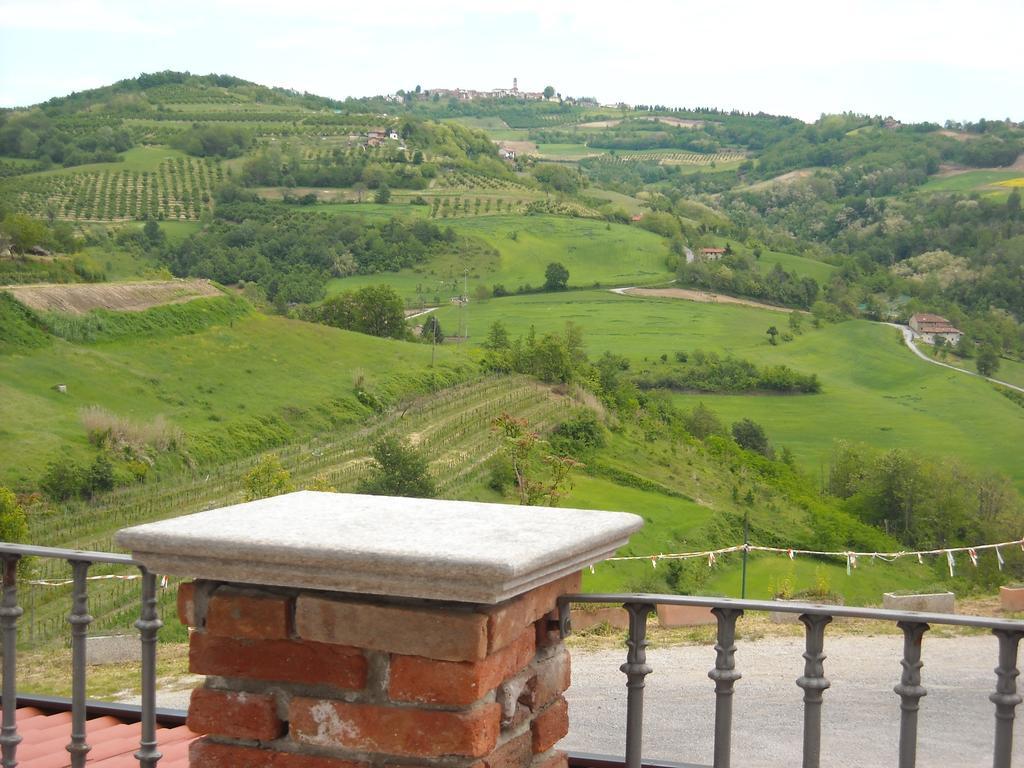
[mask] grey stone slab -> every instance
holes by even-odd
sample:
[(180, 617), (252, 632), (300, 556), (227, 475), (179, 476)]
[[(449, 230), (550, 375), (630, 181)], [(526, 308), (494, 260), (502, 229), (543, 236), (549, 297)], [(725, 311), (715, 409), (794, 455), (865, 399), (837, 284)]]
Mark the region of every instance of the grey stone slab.
[(627, 513), (303, 491), (124, 529), (117, 534), (116, 541), (152, 572), (213, 580), (461, 602), (494, 604), (600, 561), (614, 553), (643, 524), (642, 517)]

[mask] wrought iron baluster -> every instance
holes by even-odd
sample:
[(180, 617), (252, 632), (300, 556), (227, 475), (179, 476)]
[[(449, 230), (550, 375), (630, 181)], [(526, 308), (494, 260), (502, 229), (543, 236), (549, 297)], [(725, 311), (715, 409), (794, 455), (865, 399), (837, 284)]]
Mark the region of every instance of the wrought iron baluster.
[(629, 628), (627, 661), (619, 668), (627, 677), (627, 701), (626, 752), (625, 756), (626, 768), (641, 768), (642, 757), (643, 702), (645, 678), (653, 669), (646, 663), (646, 627), (648, 615), (653, 611), (655, 606), (649, 603), (628, 603), (624, 606), (629, 614)]
[(5, 768), (14, 768), (17, 764), (16, 755), (17, 747), (23, 738), (17, 733), (16, 716), (17, 700), (16, 667), (17, 622), (23, 611), (17, 602), (17, 571), (20, 555), (3, 556), (3, 593), (0, 608), (0, 624), (3, 636), (3, 669), (2, 700), (3, 714), (0, 732), (0, 749), (2, 753), (0, 764)]
[(999, 640), (999, 664), (995, 671), (997, 678), (996, 692), (988, 697), (996, 706), (996, 716), (994, 754), (993, 764), (995, 768), (1011, 768), (1015, 707), (1022, 702), (1022, 696), (1018, 693), (1016, 680), (1020, 673), (1017, 664), (1019, 642), (1024, 633), (1019, 631), (995, 629), (993, 632)]
[(802, 614), (799, 618), (806, 628), (805, 672), (795, 683), (804, 690), (804, 699), (803, 768), (819, 768), (820, 762), (821, 734), (821, 712), (824, 690), (831, 686), (824, 674), (823, 662), (827, 658), (823, 651), (825, 626), (832, 621), (832, 617), (827, 615)]
[(91, 748), (86, 741), (86, 641), (88, 627), (93, 618), (88, 612), (87, 576), (91, 561), (72, 560), (73, 578), (72, 610), (68, 618), (71, 628), (72, 658), (72, 723), (71, 740), (66, 748), (71, 756), (71, 768), (84, 768), (87, 754)]
[(918, 714), (920, 707), (920, 699), (927, 694), (927, 690), (922, 686), (921, 669), (923, 665), (921, 658), (923, 635), (930, 628), (927, 623), (908, 621), (901, 621), (896, 624), (904, 632), (904, 651), (901, 663), (903, 670), (900, 683), (894, 687), (894, 692), (900, 696), (901, 720), (899, 746), (899, 768), (914, 768), (916, 764)]
[(716, 667), (708, 672), (708, 677), (715, 682), (716, 698), (714, 756), (714, 768), (729, 768), (731, 761), (732, 700), (734, 685), (742, 676), (735, 668), (735, 633), (737, 620), (744, 612), (738, 609), (718, 607), (712, 609), (712, 613), (717, 617)]
[(140, 567), (142, 578), (141, 607), (140, 618), (134, 623), (140, 632), (142, 661), (141, 698), (142, 711), (140, 748), (135, 754), (141, 768), (154, 768), (162, 756), (157, 747), (155, 705), (156, 707), (156, 647), (158, 631), (164, 625), (157, 613), (157, 587), (155, 575)]

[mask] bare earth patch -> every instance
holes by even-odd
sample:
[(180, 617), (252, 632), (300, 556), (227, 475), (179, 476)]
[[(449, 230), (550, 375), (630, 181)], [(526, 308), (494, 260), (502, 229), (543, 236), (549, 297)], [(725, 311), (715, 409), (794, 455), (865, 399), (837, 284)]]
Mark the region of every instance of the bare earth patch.
[(679, 288), (630, 288), (619, 292), (625, 295), (644, 297), (655, 297), (676, 298), (705, 303), (734, 304), (781, 312), (789, 313), (796, 310), (762, 303), (752, 300), (725, 295), (696, 290)]
[(120, 311), (141, 311), (160, 305), (182, 303), (198, 298), (221, 296), (222, 292), (207, 280), (199, 279), (176, 279), (168, 281), (151, 281), (127, 283), (83, 284), (46, 284), (7, 286), (2, 289), (11, 293), (18, 301), (34, 310), (81, 314), (97, 309)]
[(504, 140), (497, 143), (504, 147), (514, 150), (517, 155), (538, 154), (537, 144), (532, 141), (508, 141)]
[(783, 184), (801, 180), (809, 177), (814, 173), (814, 169), (798, 169), (778, 176), (770, 179), (752, 184), (746, 189), (750, 190), (763, 189), (771, 186), (775, 184)]

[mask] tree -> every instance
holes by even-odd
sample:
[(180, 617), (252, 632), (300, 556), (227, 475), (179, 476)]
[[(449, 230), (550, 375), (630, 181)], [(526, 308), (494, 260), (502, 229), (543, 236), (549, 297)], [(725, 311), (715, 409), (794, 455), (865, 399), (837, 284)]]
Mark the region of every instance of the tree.
[(801, 313), (797, 311), (794, 311), (789, 314), (788, 319), (789, 327), (794, 333), (799, 334), (802, 332), (802, 317)]
[(245, 500), (251, 501), (292, 492), (295, 488), (288, 471), (284, 469), (277, 455), (271, 454), (263, 458), (244, 478)]
[(769, 336), (770, 344), (775, 345), (777, 344), (777, 337), (779, 333), (778, 329), (773, 325), (768, 328), (766, 332)]
[(0, 486), (0, 541), (9, 542), (22, 542), (28, 537), (28, 526), (26, 514), (19, 504), (15, 495), (10, 489)]
[(317, 319), (327, 325), (377, 336), (401, 339), (408, 338), (408, 329), (405, 322), (404, 303), (396, 291), (388, 285), (365, 286), (355, 291), (345, 291), (324, 301), (316, 314)]
[(545, 99), (550, 99), (556, 92), (554, 87), (548, 84), (543, 91), (543, 95)]
[(84, 488), (89, 495), (113, 489), (115, 481), (112, 464), (106, 453), (101, 452), (97, 456), (85, 475)]
[(158, 246), (163, 244), (166, 238), (165, 234), (158, 223), (153, 219), (148, 217), (143, 227), (143, 234), (147, 242), (151, 246)]
[(438, 344), (443, 343), (445, 337), (440, 325), (439, 321), (435, 315), (431, 314), (424, 323), (421, 334), (421, 338), (432, 343)]
[(743, 449), (761, 454), (767, 457), (771, 457), (771, 450), (767, 436), (762, 426), (749, 419), (749, 417), (733, 424), (731, 430), (735, 442)]
[(375, 466), (371, 476), (363, 480), (358, 487), (358, 491), (365, 494), (424, 498), (434, 498), (437, 494), (437, 488), (429, 473), (427, 458), (423, 452), (393, 436), (386, 436), (376, 443), (371, 451)]
[(1000, 364), (1000, 356), (995, 346), (990, 343), (986, 343), (981, 347), (976, 360), (976, 367), (979, 374), (986, 377), (990, 377), (998, 371)]
[(361, 181), (353, 184), (352, 189), (356, 196), (358, 204), (362, 202), (363, 196), (367, 190), (367, 185)]
[(385, 184), (379, 187), (375, 194), (374, 199), (377, 204), (387, 204), (391, 198), (391, 192), (389, 187)]
[(503, 450), (512, 465), (517, 492), (522, 505), (541, 505), (556, 506), (560, 500), (572, 487), (570, 472), (584, 465), (569, 457), (553, 455), (549, 450), (550, 444), (530, 429), (527, 421), (504, 413), (492, 422), (492, 429), (503, 437)]
[(557, 262), (553, 262), (548, 265), (545, 272), (545, 278), (544, 289), (550, 291), (566, 290), (569, 277), (569, 272), (565, 266)]
[(489, 328), (486, 339), (483, 345), (485, 349), (492, 350), (507, 349), (510, 344), (510, 338), (507, 330), (500, 320), (495, 320)]

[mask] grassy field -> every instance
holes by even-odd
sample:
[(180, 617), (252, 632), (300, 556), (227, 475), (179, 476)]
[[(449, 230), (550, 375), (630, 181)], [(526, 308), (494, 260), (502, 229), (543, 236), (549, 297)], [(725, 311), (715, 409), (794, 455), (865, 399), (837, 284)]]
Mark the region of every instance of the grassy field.
[(468, 285), (471, 295), (475, 287), (483, 285), (489, 289), (495, 284), (503, 284), (509, 292), (526, 285), (537, 287), (544, 283), (544, 271), (548, 263), (560, 262), (569, 269), (569, 286), (592, 285), (626, 285), (663, 280), (671, 277), (664, 262), (668, 251), (662, 238), (638, 228), (589, 220), (549, 216), (499, 216), (498, 215), (436, 221), (440, 225), (450, 225), (457, 233), (479, 238), (498, 253), (478, 256), (466, 264), (461, 257), (449, 257), (414, 269), (331, 280), (328, 287), (329, 293), (368, 284), (385, 283), (393, 286), (407, 298), (415, 300), (422, 293), (429, 304), (437, 292), (445, 302), (451, 294), (451, 281), (455, 280), (460, 294), (465, 269), (469, 268)]
[(588, 187), (584, 193), (585, 197), (592, 198), (596, 198), (613, 204), (622, 208), (628, 213), (632, 215), (637, 215), (641, 214), (646, 210), (637, 198), (617, 192), (593, 187)]
[[(764, 330), (779, 323), (779, 315), (765, 310), (696, 303), (670, 299), (641, 299), (589, 291), (558, 295), (547, 294), (491, 300), (472, 306), (473, 326), (479, 329), (478, 342), (491, 322), (502, 320), (513, 335), (525, 333), (531, 324), (541, 331), (561, 329), (567, 319), (584, 327), (586, 346), (593, 356), (608, 349), (628, 356), (637, 368), (654, 366), (659, 355), (700, 348), (747, 358), (761, 364), (783, 363), (803, 372), (819, 374), (824, 393), (812, 396), (676, 395), (678, 404), (688, 407), (703, 401), (729, 422), (748, 417), (764, 425), (773, 443), (790, 447), (804, 468), (816, 474), (837, 438), (859, 441), (883, 448), (902, 447), (930, 455), (955, 455), (976, 468), (992, 468), (1009, 476), (1024, 489), (1024, 469), (1013, 452), (1005, 449), (1024, 440), (1024, 410), (992, 390), (984, 381), (933, 366), (912, 356), (902, 345), (894, 329), (860, 320), (807, 331), (792, 342), (770, 347)], [(455, 309), (446, 307), (438, 314), (443, 328), (456, 325)]]
[[(801, 277), (812, 277), (822, 285), (826, 285), (837, 268), (827, 263), (793, 254), (764, 249), (761, 254), (760, 258), (755, 260), (757, 268), (761, 273), (766, 273), (772, 270), (777, 262), (787, 271), (794, 271)], [(742, 244), (732, 243), (725, 238), (713, 237), (707, 241), (716, 247), (725, 247), (728, 241), (737, 253), (753, 257), (753, 250)]]
[[(1024, 179), (1024, 175), (1018, 170), (976, 170), (945, 176), (932, 178), (919, 189), (925, 192), (967, 192), (988, 189), (999, 189), (998, 185), (1003, 182), (1019, 179)], [(1003, 187), (1004, 191), (1009, 192), (1010, 187)]]
[[(274, 435), (293, 439), (310, 430), (327, 428), (334, 419), (358, 419), (368, 411), (355, 400), (353, 386), (359, 376), (369, 390), (387, 384), (390, 379), (423, 372), (431, 360), (428, 346), (381, 339), (276, 317), (253, 315), (227, 326), (217, 326), (192, 335), (79, 345), (58, 341), (47, 349), (0, 358), (0, 453), (20, 456), (16, 465), (5, 462), (0, 472), (0, 484), (32, 485), (48, 461), (55, 459), (67, 446), (80, 458), (90, 453), (78, 413), (86, 406), (99, 405), (130, 419), (146, 422), (161, 414), (184, 431), (198, 458), (244, 453)], [(440, 366), (457, 357), (458, 349), (438, 349)], [(60, 394), (52, 388), (58, 383), (67, 385), (67, 394)], [(283, 370), (302, 371), (302, 376), (281, 376)]]
[(542, 159), (547, 159), (565, 161), (576, 161), (581, 159), (605, 154), (607, 150), (591, 148), (584, 144), (549, 144), (537, 144), (538, 156)]

